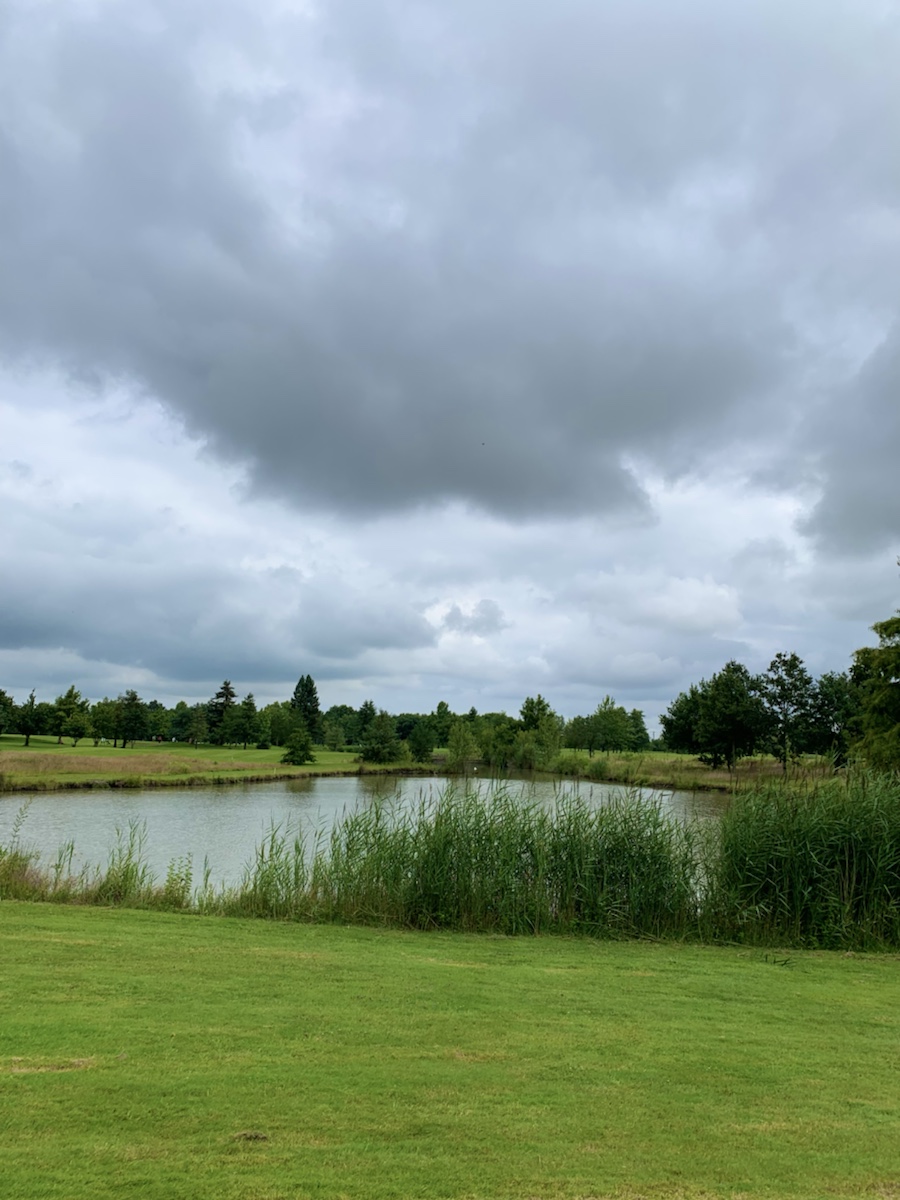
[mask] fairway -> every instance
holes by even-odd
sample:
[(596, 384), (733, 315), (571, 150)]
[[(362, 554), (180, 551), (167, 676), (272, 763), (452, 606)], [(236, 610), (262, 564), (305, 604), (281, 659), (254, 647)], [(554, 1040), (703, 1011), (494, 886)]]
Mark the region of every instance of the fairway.
[(389, 1197), (805, 1197), (900, 1197), (900, 960), (896, 957), (750, 950), (682, 945), (413, 933), (5, 902), (0, 905), (0, 1187), (4, 1200), (134, 1197), (234, 1200)]

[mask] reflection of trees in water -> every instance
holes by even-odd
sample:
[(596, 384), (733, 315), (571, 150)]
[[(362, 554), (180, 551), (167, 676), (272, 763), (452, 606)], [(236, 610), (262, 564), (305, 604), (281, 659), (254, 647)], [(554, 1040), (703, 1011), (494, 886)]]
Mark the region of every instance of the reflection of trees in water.
[(317, 782), (316, 778), (309, 777), (307, 778), (299, 778), (284, 782), (286, 791), (293, 794), (310, 795), (314, 792)]
[(373, 799), (386, 800), (399, 796), (400, 788), (400, 781), (399, 777), (373, 774), (369, 775), (364, 774), (357, 777), (357, 783), (359, 795), (369, 800)]

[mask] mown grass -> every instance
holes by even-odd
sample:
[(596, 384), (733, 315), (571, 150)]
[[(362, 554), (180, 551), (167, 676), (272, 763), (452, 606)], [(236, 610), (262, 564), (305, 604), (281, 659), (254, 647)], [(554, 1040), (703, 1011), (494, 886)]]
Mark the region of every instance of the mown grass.
[(550, 938), (512, 939), (244, 921), (6, 902), (0, 906), (0, 1187), (5, 1200), (113, 1200), (127, 1194), (149, 1200), (516, 1200), (639, 1200), (815, 1200), (898, 1196), (897, 1136), (900, 1106), (896, 1053), (900, 1028), (897, 957), (792, 954), (688, 945)]
[(0, 851), (0, 898), (188, 909), (211, 914), (253, 916), (299, 921), (361, 923), (513, 934), (554, 933), (612, 937), (691, 938), (768, 945), (879, 948), (900, 946), (900, 782), (894, 777), (854, 774), (846, 781), (806, 787), (767, 786), (735, 797), (721, 821), (681, 822), (664, 810), (661, 801), (623, 792), (596, 808), (578, 795), (563, 797), (550, 807), (527, 801), (498, 785), (488, 796), (452, 786), (412, 807), (379, 800), (338, 820), (327, 839), (310, 844), (300, 832), (273, 828), (236, 887), (212, 888), (208, 876), (197, 885), (190, 861), (172, 863), (165, 883), (157, 883), (144, 866), (139, 827), (133, 826), (106, 866), (73, 874), (71, 844), (48, 866), (25, 847), (18, 827)]
[(251, 747), (194, 746), (176, 743), (143, 743), (123, 749), (83, 742), (75, 746), (57, 743), (56, 738), (34, 737), (26, 748), (20, 735), (3, 735), (0, 740), (0, 790), (25, 792), (59, 790), (75, 787), (118, 787), (199, 786), (293, 778), (313, 775), (370, 772), (387, 773), (409, 770), (409, 763), (379, 765), (361, 764), (354, 753), (316, 748), (316, 762), (298, 767), (282, 764), (283, 746), (261, 750)]

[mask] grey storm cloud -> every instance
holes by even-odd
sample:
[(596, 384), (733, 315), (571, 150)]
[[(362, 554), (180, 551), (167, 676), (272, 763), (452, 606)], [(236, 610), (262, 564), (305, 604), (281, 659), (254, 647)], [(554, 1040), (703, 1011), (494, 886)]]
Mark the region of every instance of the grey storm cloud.
[(23, 363), (52, 363), (97, 386), (124, 380), (163, 404), (223, 457), (247, 464), (252, 489), (361, 516), (456, 500), (509, 517), (648, 509), (635, 462), (673, 478), (756, 447), (775, 473), (822, 490), (809, 528), (826, 544), (881, 543), (896, 532), (897, 353), (892, 350), (898, 268), (900, 33), (896, 9), (873, 0), (722, 5), (719, 0), (456, 4), (351, 0), (310, 8), (199, 0), (149, 0), (127, 4), (11, 1), (0, 34), (0, 350)]
[(469, 614), (464, 613), (458, 604), (453, 604), (443, 618), (443, 626), (447, 631), (465, 633), (483, 637), (500, 631), (509, 626), (500, 607), (495, 600), (480, 599)]

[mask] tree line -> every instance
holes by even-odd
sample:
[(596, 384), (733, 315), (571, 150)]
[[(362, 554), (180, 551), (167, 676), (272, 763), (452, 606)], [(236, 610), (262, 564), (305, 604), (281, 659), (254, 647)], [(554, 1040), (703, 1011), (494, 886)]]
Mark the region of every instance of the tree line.
[(666, 748), (697, 755), (714, 768), (723, 764), (732, 769), (740, 758), (759, 752), (772, 753), (786, 769), (790, 762), (808, 754), (831, 756), (837, 766), (854, 753), (875, 767), (892, 768), (900, 764), (900, 614), (872, 626), (880, 645), (856, 650), (848, 672), (826, 672), (816, 680), (796, 653), (778, 653), (764, 673), (753, 676), (743, 664), (732, 660), (716, 673), (678, 695), (660, 719)]
[(300, 677), (291, 698), (258, 708), (251, 692), (240, 698), (229, 679), (205, 702), (190, 704), (182, 700), (169, 709), (157, 700), (144, 701), (135, 690), (91, 703), (74, 685), (52, 702), (37, 702), (34, 690), (20, 706), (0, 688), (0, 732), (23, 734), (27, 746), (32, 735), (50, 735), (75, 745), (84, 738), (123, 749), (143, 740), (260, 748), (285, 747), (285, 762), (311, 762), (316, 744), (330, 750), (355, 750), (365, 762), (428, 761), (437, 748), (445, 749), (449, 764), (459, 766), (478, 759), (498, 768), (539, 769), (549, 767), (563, 747), (597, 752), (647, 748), (650, 743), (642, 711), (628, 711), (607, 695), (593, 713), (565, 721), (542, 695), (525, 698), (517, 718), (498, 711), (479, 714), (474, 707), (464, 714), (455, 714), (444, 700), (431, 712), (390, 714), (367, 699), (357, 709), (343, 703), (322, 711), (315, 682), (309, 674)]
[(37, 702), (34, 690), (21, 705), (0, 688), (0, 732), (22, 734), (26, 743), (37, 734), (71, 739), (73, 745), (85, 738), (123, 748), (144, 740), (265, 748), (285, 747), (284, 762), (311, 762), (316, 744), (330, 750), (350, 749), (369, 762), (428, 761), (436, 749), (443, 748), (451, 768), (479, 759), (493, 768), (549, 769), (564, 748), (596, 753), (661, 748), (697, 755), (712, 766), (734, 767), (740, 758), (760, 752), (771, 752), (785, 765), (804, 754), (831, 755), (838, 764), (854, 751), (878, 767), (900, 764), (900, 614), (873, 626), (880, 645), (856, 650), (848, 672), (826, 672), (815, 680), (796, 653), (778, 653), (765, 672), (756, 676), (736, 660), (678, 695), (661, 717), (662, 737), (651, 742), (641, 710), (628, 711), (607, 694), (592, 713), (564, 720), (541, 694), (526, 698), (516, 718), (501, 712), (455, 714), (444, 700), (431, 712), (390, 714), (367, 699), (357, 709), (343, 703), (321, 711), (316, 684), (309, 674), (301, 676), (290, 698), (258, 708), (251, 692), (240, 698), (227, 678), (209, 701), (191, 704), (181, 700), (170, 709), (156, 700), (144, 701), (135, 690), (91, 703), (73, 686), (52, 702)]

